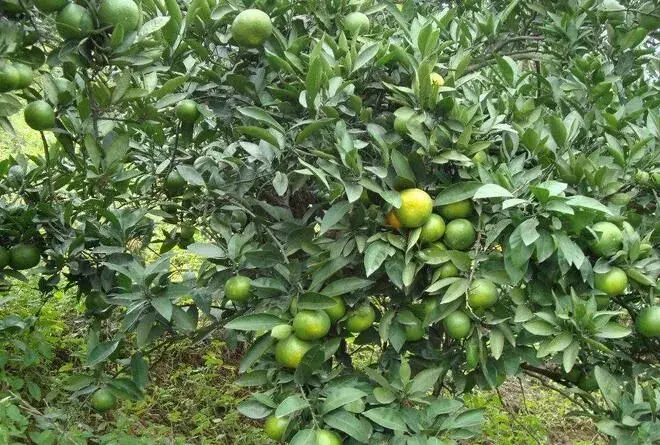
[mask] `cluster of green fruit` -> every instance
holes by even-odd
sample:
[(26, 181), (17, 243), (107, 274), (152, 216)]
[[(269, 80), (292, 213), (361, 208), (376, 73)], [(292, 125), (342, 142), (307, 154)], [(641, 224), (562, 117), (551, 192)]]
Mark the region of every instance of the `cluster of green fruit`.
[(18, 244), (8, 249), (4, 247), (0, 246), (0, 270), (8, 266), (14, 270), (24, 270), (31, 269), (40, 263), (41, 251), (36, 246), (29, 244)]
[[(603, 294), (595, 296), (600, 310), (605, 309), (609, 304), (610, 298), (623, 295), (628, 286), (628, 278), (626, 272), (619, 267), (613, 266), (607, 271), (594, 274), (594, 287)], [(603, 258), (609, 258), (615, 255), (623, 246), (623, 233), (613, 222), (602, 221), (592, 225), (592, 231), (598, 235), (591, 244), (591, 249), (593, 253)], [(644, 337), (660, 337), (660, 306), (650, 306), (642, 309), (638, 315), (636, 322), (637, 331)], [(647, 253), (652, 247), (648, 244), (642, 244), (639, 249), (641, 254)]]
[[(421, 189), (406, 189), (401, 192), (401, 206), (389, 212), (385, 217), (386, 224), (396, 229), (411, 229), (420, 228), (419, 241), (430, 249), (468, 251), (476, 241), (476, 232), (469, 218), (473, 211), (472, 201), (464, 200), (441, 206), (438, 214), (433, 213), (433, 199)], [(471, 282), (467, 295), (467, 301), (471, 309), (476, 312), (481, 312), (495, 305), (498, 300), (498, 289), (492, 281), (484, 278), (477, 278)], [(472, 323), (468, 314), (461, 310), (455, 310), (442, 320), (447, 335), (452, 338), (459, 339), (467, 337), (472, 329)], [(438, 303), (436, 298), (429, 298), (410, 308), (418, 318), (418, 323), (406, 326), (407, 341), (418, 340), (424, 337), (420, 319), (434, 311)], [(436, 269), (434, 279), (442, 279), (459, 276), (459, 270), (450, 260)]]

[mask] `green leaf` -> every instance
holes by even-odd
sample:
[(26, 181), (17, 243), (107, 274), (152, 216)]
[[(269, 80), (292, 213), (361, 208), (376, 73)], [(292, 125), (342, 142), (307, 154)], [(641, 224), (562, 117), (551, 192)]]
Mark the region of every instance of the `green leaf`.
[(492, 355), (495, 360), (499, 360), (502, 354), (504, 345), (504, 336), (502, 332), (497, 329), (492, 329), (490, 333), (490, 347)]
[(577, 360), (580, 349), (579, 343), (577, 341), (573, 341), (563, 352), (563, 366), (566, 373), (569, 373), (573, 368)]
[(476, 182), (460, 182), (450, 186), (438, 194), (435, 199), (434, 204), (436, 206), (445, 205), (472, 198), (478, 189), (482, 187), (483, 184)]
[(549, 119), (550, 131), (553, 138), (558, 146), (562, 147), (565, 145), (567, 137), (567, 131), (563, 121), (560, 117), (556, 116), (551, 116)]
[(288, 179), (287, 175), (283, 173), (278, 171), (275, 175), (272, 182), (274, 188), (276, 192), (279, 196), (284, 196), (288, 188)]
[(248, 106), (246, 107), (241, 107), (237, 108), (237, 111), (244, 116), (251, 118), (258, 121), (276, 129), (281, 133), (285, 132), (284, 128), (269, 114), (264, 110), (258, 107), (254, 106)]
[(275, 134), (271, 132), (275, 130), (270, 130), (259, 127), (253, 126), (237, 126), (233, 128), (235, 128), (239, 133), (255, 138), (262, 140), (270, 144), (275, 147), (281, 148), (278, 138)]
[(98, 344), (89, 352), (85, 366), (92, 367), (104, 361), (115, 351), (119, 344), (119, 341), (106, 341)]
[(358, 54), (357, 58), (354, 63), (352, 73), (360, 69), (365, 66), (374, 59), (380, 49), (380, 43), (376, 42), (376, 43), (365, 44), (360, 50)]
[(326, 212), (322, 221), (321, 222), (320, 234), (322, 234), (333, 228), (336, 224), (340, 222), (343, 217), (349, 212), (352, 206), (348, 201), (342, 201), (335, 204)]
[(369, 244), (365, 251), (364, 260), (365, 269), (367, 277), (374, 273), (377, 269), (378, 270), (390, 253), (391, 248), (388, 244), (378, 241)]
[(187, 251), (201, 256), (205, 258), (210, 258), (219, 259), (226, 258), (226, 254), (224, 250), (218, 246), (214, 244), (206, 243), (193, 243), (186, 247)]
[(419, 372), (412, 381), (408, 390), (408, 394), (424, 393), (431, 389), (435, 384), (443, 372), (443, 368), (431, 368), (429, 369), (425, 369)]
[(241, 360), (239, 367), (239, 372), (242, 373), (246, 371), (267, 351), (271, 349), (274, 344), (276, 340), (269, 335), (263, 335), (254, 343), (244, 355)]
[(285, 417), (309, 407), (309, 403), (298, 394), (293, 394), (295, 395), (291, 395), (282, 401), (277, 407), (275, 412), (275, 416), (280, 417)]
[(298, 299), (298, 308), (308, 310), (319, 310), (326, 309), (332, 307), (336, 304), (335, 300), (326, 295), (312, 292), (308, 292), (301, 295)]
[(156, 310), (165, 320), (170, 321), (172, 316), (173, 308), (172, 302), (169, 297), (160, 297), (151, 300), (151, 304)]
[[(324, 423), (336, 430), (344, 433), (361, 443), (368, 443), (373, 431), (370, 423), (366, 421), (360, 420), (354, 415), (344, 410), (338, 410), (324, 416), (323, 419)], [(310, 445), (315, 442), (309, 442), (304, 445)]]
[(569, 198), (566, 202), (569, 206), (574, 207), (583, 208), (593, 210), (604, 213), (607, 215), (613, 215), (609, 208), (600, 202), (593, 198), (588, 197), (580, 195), (576, 195)]
[(283, 323), (282, 319), (274, 315), (262, 313), (263, 314), (249, 314), (238, 317), (228, 322), (224, 327), (227, 329), (247, 331), (252, 331), (269, 330), (278, 325)]
[(396, 409), (387, 407), (379, 407), (366, 411), (361, 414), (375, 423), (389, 429), (396, 431), (408, 431), (404, 420), (400, 413)]
[(509, 191), (502, 187), (496, 184), (484, 184), (476, 190), (473, 196), (473, 199), (499, 198), (509, 198), (514, 197)]
[(321, 292), (323, 294), (332, 297), (347, 294), (367, 287), (373, 284), (373, 281), (355, 277), (347, 277), (334, 281), (326, 286)]
[(534, 335), (545, 336), (553, 335), (555, 332), (555, 327), (551, 324), (543, 320), (539, 319), (534, 320), (530, 321), (523, 324), (523, 328)]
[(312, 52), (311, 56), (305, 84), (306, 90), (306, 104), (308, 109), (313, 110), (316, 108), (315, 103), (316, 98), (320, 90), (323, 80), (324, 66), (322, 58), (320, 54), (320, 41)]
[(604, 398), (613, 405), (618, 406), (621, 396), (619, 383), (615, 377), (604, 368), (600, 366), (596, 366), (594, 369), (594, 374), (600, 390)]
[(359, 389), (348, 387), (342, 387), (344, 388), (334, 389), (329, 392), (328, 396), (322, 406), (322, 413), (328, 413), (347, 404), (358, 400), (368, 395)]
[(442, 304), (448, 303), (453, 301), (465, 295), (469, 284), (468, 280), (464, 278), (461, 278), (451, 284), (445, 293), (441, 301)]
[(616, 339), (625, 337), (631, 334), (632, 330), (615, 322), (609, 322), (601, 328), (594, 334), (596, 337), (603, 338)]
[(317, 133), (320, 129), (328, 126), (336, 122), (336, 118), (327, 118), (313, 121), (304, 121), (309, 122), (296, 136), (295, 140), (296, 144), (300, 144), (309, 137)]

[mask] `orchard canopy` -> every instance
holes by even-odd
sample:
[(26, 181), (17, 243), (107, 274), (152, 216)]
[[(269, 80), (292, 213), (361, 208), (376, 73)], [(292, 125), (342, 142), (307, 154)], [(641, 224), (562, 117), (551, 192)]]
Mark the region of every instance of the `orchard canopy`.
[[(7, 295), (13, 282), (37, 277), (44, 302), (58, 289), (74, 289), (79, 296), (88, 333), (83, 358), (66, 383), (73, 400), (102, 412), (149, 392), (148, 364), (173, 342), (221, 336), (243, 352), (238, 383), (253, 393), (238, 408), (247, 418), (264, 419), (268, 436), (295, 444), (442, 444), (478, 436), (484, 413), (463, 407), (461, 393), (498, 387), (506, 378), (526, 374), (555, 388), (617, 444), (660, 442), (660, 285), (658, 195), (660, 180), (659, 8), (657, 2), (632, 0), (472, 0), (468, 1), (284, 0), (0, 0), (0, 123), (6, 132), (21, 118), (41, 135), (44, 156), (13, 155), (0, 161), (0, 262)], [(10, 337), (22, 328), (11, 316), (0, 319), (0, 336)]]

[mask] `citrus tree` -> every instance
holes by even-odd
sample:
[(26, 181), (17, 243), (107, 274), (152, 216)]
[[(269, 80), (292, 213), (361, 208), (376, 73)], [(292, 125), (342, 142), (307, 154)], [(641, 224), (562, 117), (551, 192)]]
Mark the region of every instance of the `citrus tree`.
[[(484, 413), (464, 407), (459, 396), (476, 388), (496, 388), (508, 377), (526, 374), (554, 388), (597, 422), (600, 432), (621, 443), (652, 443), (660, 440), (658, 351), (660, 344), (658, 187), (660, 183), (660, 112), (658, 46), (660, 11), (654, 1), (613, 0), (352, 1), (103, 0), (71, 3), (66, 0), (0, 0), (0, 124), (11, 133), (10, 116), (22, 112), (28, 125), (42, 134), (43, 156), (14, 155), (0, 162), (2, 196), (0, 265), (8, 283), (37, 274), (44, 302), (59, 288), (74, 288), (84, 306), (88, 335), (84, 360), (66, 385), (72, 397), (100, 412), (111, 411), (123, 398), (138, 399), (148, 390), (148, 365), (174, 342), (220, 335), (243, 352), (237, 383), (253, 392), (238, 408), (246, 417), (263, 420), (268, 437), (301, 445), (355, 443), (436, 444), (477, 437)], [(0, 335), (10, 339), (22, 326), (4, 320)], [(203, 260), (186, 264), (177, 259), (181, 249)]]

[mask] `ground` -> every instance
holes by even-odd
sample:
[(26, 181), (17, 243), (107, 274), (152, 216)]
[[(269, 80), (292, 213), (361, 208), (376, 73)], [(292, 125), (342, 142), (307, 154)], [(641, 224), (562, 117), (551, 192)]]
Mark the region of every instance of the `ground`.
[[(249, 393), (234, 384), (239, 356), (218, 339), (210, 339), (198, 344), (182, 343), (166, 351), (152, 367), (146, 397), (140, 402), (122, 401), (120, 409), (104, 416), (92, 412), (87, 406), (69, 398), (69, 393), (64, 389), (69, 377), (80, 365), (80, 354), (85, 341), (83, 311), (71, 292), (57, 292), (43, 308), (35, 329), (21, 339), (36, 344), (41, 352), (37, 359), (24, 357), (23, 362), (10, 365), (21, 370), (19, 378), (4, 370), (0, 354), (0, 430), (20, 433), (36, 423), (45, 428), (41, 435), (34, 430), (31, 437), (33, 441), (57, 437), (64, 443), (84, 443), (92, 437), (100, 444), (153, 444), (263, 444), (267, 442), (257, 423), (241, 417), (235, 407)], [(469, 407), (485, 407), (487, 420), (482, 439), (470, 443), (507, 445), (536, 443), (551, 444), (582, 444), (605, 443), (589, 419), (569, 416), (575, 407), (560, 395), (541, 386), (529, 379), (511, 379), (499, 388), (499, 392), (478, 392), (466, 395), (465, 400)], [(11, 314), (28, 316), (36, 312), (41, 304), (40, 295), (35, 289), (35, 282), (15, 284), (9, 293), (0, 293), (0, 320)], [(38, 133), (29, 130), (18, 117), (13, 121), (17, 129), (16, 138), (0, 131), (0, 160), (19, 153), (27, 155), (40, 153), (41, 148)], [(15, 343), (10, 346), (0, 330), (0, 352), (5, 349), (12, 358), (19, 345)], [(183, 267), (189, 259), (183, 257), (176, 262)]]

